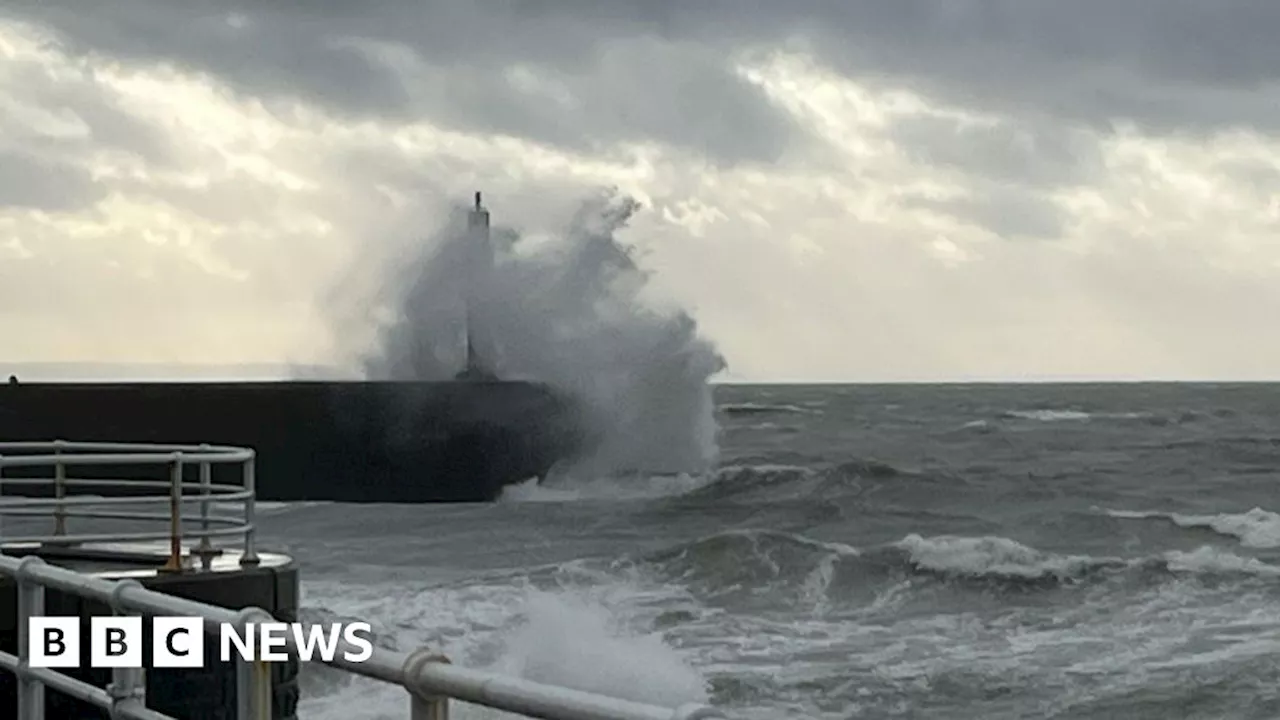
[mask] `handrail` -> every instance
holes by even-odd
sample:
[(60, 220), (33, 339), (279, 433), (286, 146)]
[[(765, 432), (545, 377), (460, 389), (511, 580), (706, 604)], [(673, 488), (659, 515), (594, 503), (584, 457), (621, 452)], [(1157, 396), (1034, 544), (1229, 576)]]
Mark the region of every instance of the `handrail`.
[[(254, 539), (255, 453), (250, 449), (205, 445), (52, 442), (0, 442), (0, 516), (54, 516), (53, 535), (1, 538), (7, 543), (75, 544), (112, 541), (170, 539), (170, 556), (164, 568), (181, 569), (182, 540), (198, 536), (202, 545), (191, 554), (215, 552), (209, 544), (211, 536), (243, 535), (242, 564), (257, 564)], [(53, 589), (104, 603), (119, 615), (203, 616), (207, 633), (216, 635), (227, 622), (243, 631), (245, 624), (275, 621), (269, 613), (257, 607), (236, 611), (148, 590), (135, 580), (110, 580), (57, 567), (32, 554), (20, 559), (0, 554), (0, 576), (14, 577), (18, 587), (18, 654), (0, 652), (0, 668), (14, 672), (18, 680), (18, 720), (44, 720), (46, 686), (109, 711), (116, 720), (178, 720), (145, 707), (145, 671), (132, 668), (113, 668), (112, 683), (104, 690), (51, 669), (29, 666), (28, 618), (45, 614), (45, 589)], [(450, 698), (545, 720), (707, 720), (724, 717), (714, 708), (694, 703), (671, 709), (452, 665), (445, 656), (423, 649), (407, 654), (377, 646), (365, 662), (347, 661), (343, 653), (351, 647), (341, 640), (337, 653), (326, 664), (358, 675), (401, 686), (410, 694), (410, 720), (447, 720)], [(266, 663), (236, 659), (237, 720), (271, 720), (271, 671)], [(72, 517), (170, 521), (167, 533), (68, 533), (65, 522)], [(169, 480), (68, 478), (66, 468), (105, 465), (169, 466)], [(168, 488), (168, 494), (124, 497), (68, 497), (67, 489), (80, 487), (115, 489)], [(53, 485), (54, 498), (3, 497), (3, 487), (15, 485)], [(240, 464), (242, 485), (211, 483), (211, 467), (216, 464)], [(52, 467), (53, 478), (5, 478), (5, 468)], [(215, 516), (208, 511), (213, 501), (244, 503), (243, 517)], [(168, 502), (169, 513), (117, 511), (114, 506)], [(194, 519), (181, 513), (183, 503), (194, 499), (184, 493), (193, 487), (199, 491), (200, 515)], [(285, 651), (303, 663), (311, 660), (300, 652), (294, 637), (287, 637)], [(189, 463), (200, 466), (200, 483), (185, 482), (184, 469)], [(191, 520), (199, 520), (199, 530), (187, 529)]]
[[(110, 692), (73, 679), (50, 668), (32, 668), (28, 663), (27, 617), (44, 614), (45, 589), (56, 589), (107, 604), (116, 614), (203, 616), (207, 633), (217, 635), (222, 624), (231, 623), (242, 631), (247, 623), (271, 622), (275, 618), (258, 607), (236, 611), (176, 597), (145, 588), (135, 580), (106, 580), (51, 565), (34, 555), (19, 559), (0, 555), (0, 575), (16, 578), (19, 598), (19, 654), (0, 653), (0, 667), (15, 673), (19, 682), (18, 720), (44, 720), (44, 685), (108, 710), (119, 720), (178, 720), (145, 707), (145, 675), (138, 669), (114, 668)], [(447, 720), (449, 698), (545, 720), (711, 720), (725, 717), (717, 710), (702, 704), (688, 704), (673, 708), (636, 702), (452, 665), (444, 656), (422, 649), (407, 654), (377, 646), (366, 662), (347, 661), (342, 654), (351, 647), (343, 641), (332, 661), (318, 661), (358, 675), (401, 686), (410, 694), (410, 720)], [(271, 672), (267, 663), (240, 659), (236, 661), (237, 720), (271, 720)], [(303, 662), (294, 638), (287, 637), (286, 652)]]
[[(48, 535), (5, 536), (0, 524), (0, 538), (7, 542), (69, 546), (95, 542), (129, 542), (169, 540), (170, 553), (162, 570), (173, 571), (183, 568), (183, 547), (186, 540), (199, 539), (199, 544), (189, 552), (207, 568), (220, 550), (211, 543), (212, 538), (242, 538), (241, 565), (257, 565), (255, 514), (255, 451), (247, 448), (210, 445), (53, 441), (0, 442), (0, 523), (7, 517), (53, 517), (53, 531)], [(68, 533), (68, 518), (82, 518), (167, 522), (166, 531), (134, 532)], [(68, 478), (67, 468), (105, 466), (168, 467), (169, 480), (126, 478)], [(99, 497), (69, 496), (67, 490), (85, 488), (108, 491), (167, 490), (165, 494)], [(53, 486), (52, 498), (4, 497), (5, 486)], [(212, 483), (212, 467), (216, 465), (239, 465), (241, 483)], [(50, 467), (51, 477), (7, 477), (6, 468), (35, 468)], [(213, 503), (240, 503), (243, 509), (239, 518), (212, 513)], [(133, 512), (111, 509), (120, 505), (137, 506), (164, 505), (165, 512)], [(192, 464), (199, 468), (199, 482), (187, 482), (185, 469)], [(199, 502), (199, 516), (184, 514), (184, 503)]]

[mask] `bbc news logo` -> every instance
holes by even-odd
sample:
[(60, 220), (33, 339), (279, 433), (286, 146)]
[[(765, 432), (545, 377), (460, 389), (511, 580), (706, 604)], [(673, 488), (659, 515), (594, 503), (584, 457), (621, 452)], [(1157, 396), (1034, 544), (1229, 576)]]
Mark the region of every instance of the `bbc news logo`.
[[(230, 623), (221, 623), (218, 632), (220, 661), (225, 662), (241, 659), (249, 661), (282, 662), (290, 658), (287, 648), (291, 639), (302, 661), (319, 660), (331, 663), (339, 654), (348, 662), (365, 662), (373, 655), (370, 624), (361, 622), (307, 625), (296, 623), (248, 623), (241, 629)], [(90, 668), (143, 668), (144, 631), (141, 617), (109, 616), (92, 618), (88, 642)], [(151, 668), (199, 668), (205, 665), (205, 620), (199, 617), (176, 616), (152, 618)], [(59, 668), (80, 667), (83, 644), (81, 618), (56, 616), (29, 618), (29, 662), (32, 667)], [(343, 640), (347, 646), (338, 652)]]

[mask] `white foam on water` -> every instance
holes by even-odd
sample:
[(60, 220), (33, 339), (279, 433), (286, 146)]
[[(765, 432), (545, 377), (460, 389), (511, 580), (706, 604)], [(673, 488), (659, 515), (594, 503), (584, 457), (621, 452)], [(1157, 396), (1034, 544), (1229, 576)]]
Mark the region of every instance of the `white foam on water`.
[(1141, 419), (1150, 417), (1150, 413), (1134, 412), (1089, 412), (1074, 410), (1052, 409), (1039, 408), (1026, 410), (1011, 410), (1004, 413), (1006, 417), (1044, 422), (1061, 422), (1068, 421), (1079, 422), (1097, 419), (1128, 420)]
[(1021, 410), (1009, 411), (1005, 414), (1010, 417), (1045, 422), (1070, 421), (1086, 421), (1090, 419), (1091, 415), (1085, 412), (1065, 410), (1035, 409), (1037, 410)]
[(717, 408), (721, 412), (729, 414), (797, 414), (822, 415), (825, 403), (806, 402), (798, 405), (782, 403), (776, 404), (748, 402), (723, 405)]
[(1188, 514), (1151, 511), (1104, 510), (1109, 516), (1121, 519), (1164, 519), (1184, 528), (1204, 528), (1220, 534), (1237, 538), (1243, 546), (1260, 549), (1280, 548), (1280, 514), (1256, 507), (1244, 513)]
[[(869, 673), (901, 685), (926, 689), (943, 676), (968, 677), (970, 681), (1020, 687), (1026, 692), (1035, 685), (1053, 689), (1043, 699), (1060, 709), (1102, 697), (1117, 696), (1153, 681), (1152, 676), (1186, 662), (1210, 672), (1225, 662), (1240, 663), (1265, 653), (1280, 651), (1280, 611), (1259, 594), (1241, 594), (1230, 599), (1191, 580), (1168, 584), (1122, 601), (1043, 609), (1030, 608), (993, 618), (969, 611), (890, 619), (872, 632), (851, 637), (846, 673)], [(1078, 681), (1089, 678), (1088, 689)]]
[(1222, 549), (1209, 546), (1204, 546), (1191, 552), (1177, 551), (1166, 552), (1164, 556), (1169, 569), (1174, 572), (1207, 573), (1241, 573), (1267, 577), (1280, 577), (1280, 568), (1255, 558), (1243, 557)]
[[(626, 699), (668, 705), (707, 700), (707, 683), (683, 656), (650, 628), (653, 613), (645, 607), (655, 599), (643, 590), (616, 583), (604, 586), (540, 590), (518, 583), (478, 583), (462, 587), (425, 588), (397, 585), (355, 587), (335, 582), (307, 583), (307, 606), (319, 605), (344, 617), (358, 617), (370, 621), (380, 637), (391, 634), (394, 646), (403, 652), (423, 645), (443, 652), (458, 664)], [(345, 720), (350, 717), (403, 719), (408, 705), (403, 690), (361, 680), (338, 686), (334, 693), (303, 698), (299, 715), (314, 720)], [(457, 703), (453, 712), (462, 717), (488, 717), (499, 713)]]
[(1045, 553), (1007, 538), (994, 536), (984, 537), (943, 536), (926, 538), (912, 533), (897, 543), (897, 547), (908, 552), (913, 562), (926, 569), (942, 572), (957, 572), (975, 575), (988, 574), (1034, 578), (1052, 574), (1072, 574), (1097, 564), (1099, 560), (1085, 556), (1068, 556)]
[(493, 669), (530, 680), (642, 702), (672, 706), (689, 702), (704, 702), (708, 700), (706, 684), (700, 675), (657, 634), (633, 634), (619, 626), (613, 613), (601, 605), (574, 594), (533, 592), (526, 601), (524, 626), (511, 638), (505, 653)]
[(571, 502), (587, 500), (642, 500), (682, 495), (709, 485), (717, 479), (715, 474), (680, 474), (633, 477), (584, 477), (576, 474), (560, 473), (549, 477), (541, 483), (534, 479), (504, 488), (498, 501), (511, 503), (550, 502)]

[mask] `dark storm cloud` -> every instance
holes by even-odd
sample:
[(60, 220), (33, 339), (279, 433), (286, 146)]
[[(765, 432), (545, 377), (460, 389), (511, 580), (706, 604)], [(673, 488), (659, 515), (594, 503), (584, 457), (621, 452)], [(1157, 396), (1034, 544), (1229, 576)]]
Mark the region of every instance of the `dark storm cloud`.
[(0, 151), (0, 209), (26, 209), (54, 212), (69, 210), (78, 210), (98, 200), (104, 193), (103, 188), (95, 183), (81, 168), (16, 152)]
[(942, 199), (918, 196), (908, 197), (904, 200), (905, 206), (943, 214), (964, 222), (979, 226), (1000, 237), (1011, 240), (1057, 239), (1063, 233), (1066, 220), (1063, 213), (1050, 199), (1021, 189), (1005, 186), (992, 186), (963, 198)]
[(1246, 160), (1232, 160), (1220, 164), (1220, 169), (1229, 176), (1248, 187), (1253, 192), (1265, 198), (1271, 198), (1280, 186), (1280, 167), (1262, 159), (1250, 159)]
[(1092, 175), (1102, 160), (1095, 140), (1067, 126), (1028, 122), (1018, 125), (1003, 123), (992, 125), (963, 124), (953, 118), (934, 116), (917, 116), (896, 121), (889, 133), (909, 155), (930, 164), (954, 168), (962, 172), (979, 174), (993, 180), (1024, 185), (1055, 186), (1081, 181)]
[(112, 151), (143, 158), (154, 167), (171, 167), (175, 159), (175, 150), (161, 131), (116, 106), (114, 100), (105, 93), (99, 92), (91, 73), (87, 71), (79, 82), (54, 83), (35, 63), (11, 70), (9, 82), (13, 96), (52, 115), (65, 124), (77, 126), (84, 132), (53, 132), (38, 122), (24, 130), (26, 147), (52, 153), (62, 153), (67, 157), (88, 158), (94, 151)]
[(1041, 193), (1064, 186), (1088, 182), (1103, 166), (1098, 140), (1065, 124), (1053, 124), (1042, 119), (1026, 118), (1022, 123), (966, 124), (950, 117), (918, 116), (897, 121), (889, 132), (907, 155), (932, 166), (954, 170), (965, 176), (963, 183), (971, 193), (963, 199), (906, 198), (905, 206), (937, 212), (980, 227), (1005, 239), (1052, 239), (1062, 236), (1066, 220), (1061, 209)]
[(995, 234), (1010, 239), (1056, 239), (1063, 233), (1065, 220), (1063, 213), (1053, 202), (1045, 198), (1015, 190), (1004, 190), (988, 193), (974, 200), (958, 203), (955, 208), (961, 216), (966, 215)]
[[(774, 16), (777, 27), (803, 30), (814, 39), (821, 56), (847, 74), (868, 81), (889, 79), (965, 104), (994, 107), (1017, 114), (1030, 109), (1104, 128), (1116, 119), (1132, 120), (1154, 131), (1201, 130), (1222, 126), (1253, 126), (1274, 130), (1280, 128), (1280, 113), (1271, 83), (1280, 77), (1280, 44), (1273, 41), (1280, 28), (1280, 4), (1269, 0), (1116, 0), (898, 0), (887, 2), (827, 0), (789, 4), (758, 1), (751, 7)], [(709, 4), (689, 3), (706, 13)], [(737, 5), (741, 14), (751, 12), (745, 5)]]
[[(770, 0), (443, 0), (370, 3), (224, 0), (82, 2), (76, 0), (25, 1), (7, 11), (58, 29), (74, 49), (179, 64), (216, 75), (243, 92), (265, 97), (297, 97), (355, 115), (429, 118), (461, 129), (481, 128), (577, 148), (599, 149), (617, 141), (655, 139), (727, 161), (772, 159), (797, 139), (797, 128), (726, 66), (733, 50), (804, 36), (824, 60), (852, 77), (913, 87), (966, 105), (1066, 119), (1106, 130), (1114, 120), (1132, 120), (1154, 131), (1199, 131), (1222, 127), (1280, 128), (1276, 97), (1261, 89), (1280, 75), (1280, 4), (1269, 0), (1120, 0), (892, 0), (813, 0), (783, 3)], [(420, 82), (387, 68), (361, 41), (395, 43), (408, 48), (428, 67)], [(518, 61), (536, 78), (556, 81), (568, 95), (560, 100), (519, 87), (506, 72)], [(236, 13), (248, 22), (227, 22)]]
[[(158, 3), (128, 0), (107, 5), (75, 2), (28, 4), (9, 10), (57, 30), (71, 52), (104, 54), (134, 60), (171, 62), (217, 76), (241, 92), (264, 98), (297, 98), (357, 117), (427, 118), (455, 129), (493, 131), (583, 150), (600, 150), (620, 141), (661, 141), (723, 161), (775, 159), (798, 131), (793, 122), (732, 71), (720, 53), (694, 45), (662, 47), (652, 40), (556, 14), (564, 7), (552, 4), (545, 12), (467, 4), (384, 5), (360, 14), (330, 3), (260, 5), (231, 2)], [(521, 63), (532, 80), (550, 79), (565, 89), (568, 102), (524, 89), (509, 76), (511, 63)], [(408, 78), (391, 67), (379, 44), (396, 43), (410, 49), (425, 66)]]

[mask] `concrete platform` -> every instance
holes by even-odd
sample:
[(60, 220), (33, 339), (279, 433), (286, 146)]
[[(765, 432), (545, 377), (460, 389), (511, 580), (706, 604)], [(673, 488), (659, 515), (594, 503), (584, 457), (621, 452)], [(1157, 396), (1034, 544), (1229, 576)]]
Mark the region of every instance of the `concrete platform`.
[[(298, 571), (293, 559), (283, 554), (260, 553), (258, 565), (240, 566), (241, 552), (228, 550), (213, 558), (207, 571), (199, 559), (189, 554), (183, 557), (184, 570), (175, 572), (161, 570), (167, 558), (167, 545), (156, 543), (98, 543), (67, 547), (44, 547), (34, 544), (8, 544), (0, 546), (0, 552), (15, 558), (35, 554), (51, 564), (109, 579), (134, 579), (150, 589), (234, 610), (257, 605), (286, 622), (296, 621), (299, 602)], [(206, 668), (197, 669), (147, 669), (148, 707), (185, 720), (234, 720), (236, 690), (233, 665), (220, 663), (216, 642), (205, 642)], [(274, 719), (281, 720), (295, 719), (298, 695), (296, 662), (273, 664)], [(112, 614), (106, 606), (51, 590), (46, 593), (47, 615), (79, 615), (87, 632), (90, 617)], [(16, 654), (16, 587), (11, 579), (0, 577), (0, 649)], [(106, 712), (48, 690), (47, 715), (50, 720), (110, 720)], [(0, 673), (0, 717), (16, 717), (16, 681), (10, 673)], [(110, 680), (110, 670), (83, 667), (66, 673), (104, 688)]]

